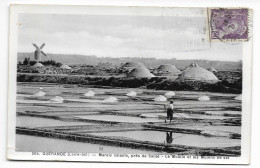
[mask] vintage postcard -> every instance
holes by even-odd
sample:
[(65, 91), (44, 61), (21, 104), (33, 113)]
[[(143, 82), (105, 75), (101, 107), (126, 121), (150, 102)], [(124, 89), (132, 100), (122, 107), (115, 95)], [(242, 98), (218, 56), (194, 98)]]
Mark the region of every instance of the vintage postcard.
[(8, 149), (7, 158), (11, 160), (87, 161), (105, 162), (181, 163), (222, 164), (250, 164), (251, 77), (252, 39), (252, 10), (247, 8), (201, 8), (90, 6), (18, 5), (11, 5), (10, 12), (9, 90), (8, 119)]

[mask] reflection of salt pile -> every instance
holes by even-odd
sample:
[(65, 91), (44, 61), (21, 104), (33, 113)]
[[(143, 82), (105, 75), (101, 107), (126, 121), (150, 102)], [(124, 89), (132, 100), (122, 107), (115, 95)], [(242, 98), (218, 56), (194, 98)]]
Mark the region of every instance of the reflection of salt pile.
[(165, 93), (165, 96), (168, 98), (170, 98), (176, 95), (175, 94), (173, 91), (169, 91)]
[(38, 97), (45, 96), (47, 94), (45, 92), (39, 91), (37, 93), (33, 94), (34, 97)]
[(138, 94), (136, 92), (132, 91), (131, 91), (125, 95), (128, 95), (126, 96), (133, 97), (134, 97)]
[(237, 96), (233, 99), (238, 100), (242, 100), (242, 95), (238, 95), (240, 96)]
[(89, 97), (91, 97), (95, 95), (95, 92), (91, 91), (88, 91), (88, 92), (84, 94), (84, 96)]
[(109, 98), (102, 100), (105, 102), (118, 102), (118, 99), (116, 97), (110, 96)]
[(197, 99), (200, 101), (209, 101), (211, 99), (207, 96), (202, 96)]
[(54, 98), (50, 99), (50, 102), (55, 103), (62, 103), (64, 99), (62, 97), (56, 96)]
[(45, 65), (41, 65), (43, 64), (37, 62), (37, 63), (32, 66), (35, 67), (43, 67)]
[(158, 97), (154, 98), (154, 101), (159, 101), (157, 102), (162, 101), (167, 101), (167, 98), (165, 96), (159, 95)]

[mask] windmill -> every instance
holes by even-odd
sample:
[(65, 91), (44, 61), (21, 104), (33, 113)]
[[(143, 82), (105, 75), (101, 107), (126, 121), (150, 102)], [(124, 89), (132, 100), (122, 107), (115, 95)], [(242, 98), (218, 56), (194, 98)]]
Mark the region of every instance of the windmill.
[(44, 43), (39, 47), (35, 44), (33, 42), (33, 45), (36, 49), (34, 53), (34, 57), (36, 61), (37, 62), (41, 61), (41, 54), (44, 54), (42, 55), (47, 56), (42, 50), (45, 45), (45, 43)]

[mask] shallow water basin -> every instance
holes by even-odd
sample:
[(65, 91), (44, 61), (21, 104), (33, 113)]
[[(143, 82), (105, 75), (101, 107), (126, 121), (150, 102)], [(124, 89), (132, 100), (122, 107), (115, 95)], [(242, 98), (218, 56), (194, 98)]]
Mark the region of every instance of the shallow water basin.
[(124, 154), (165, 154), (165, 153), (150, 151), (135, 149), (126, 148), (120, 147), (108, 146), (97, 144), (84, 143), (80, 142), (76, 142), (59, 139), (54, 139), (41, 137), (22, 135), (16, 135), (16, 151), (25, 152), (71, 152), (92, 153), (103, 153)]
[(43, 127), (60, 126), (64, 126), (81, 125), (94, 125), (93, 123), (81, 122), (73, 122), (57, 120), (53, 119), (45, 118), (33, 117), (23, 116), (19, 116), (17, 117), (16, 118), (16, 126), (21, 127), (30, 127), (28, 128)]
[(74, 117), (83, 119), (92, 120), (104, 121), (119, 122), (134, 123), (138, 123), (155, 122), (164, 122), (164, 120), (162, 120), (154, 118), (146, 118), (134, 117), (126, 116), (110, 115), (90, 115), (86, 116), (76, 116)]
[(196, 135), (189, 134), (173, 133), (172, 134), (168, 132), (156, 131), (149, 131), (145, 130), (147, 131), (133, 131), (117, 132), (113, 132), (93, 133), (87, 133), (89, 134), (101, 136), (107, 136), (122, 137), (143, 141), (148, 141), (162, 143), (167, 143), (171, 144), (182, 145), (198, 147), (225, 147), (240, 146), (240, 140), (235, 139), (231, 139), (214, 137), (207, 137)]

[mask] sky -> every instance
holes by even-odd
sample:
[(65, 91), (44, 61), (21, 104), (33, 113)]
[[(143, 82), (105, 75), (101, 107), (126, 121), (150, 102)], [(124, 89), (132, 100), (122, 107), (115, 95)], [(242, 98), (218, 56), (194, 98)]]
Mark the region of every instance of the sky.
[(51, 14), (19, 14), (18, 41), (18, 52), (34, 52), (35, 49), (31, 43), (36, 43), (39, 47), (43, 42), (47, 44), (43, 49), (44, 53), (66, 54), (95, 55), (99, 57), (138, 57), (172, 59), (170, 58), (183, 59), (201, 59), (227, 61), (238, 61), (242, 59), (242, 44), (233, 45), (222, 42), (208, 42), (208, 35), (206, 29), (206, 17), (180, 16), (145, 16), (115, 15), (95, 15)]

